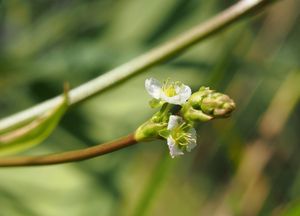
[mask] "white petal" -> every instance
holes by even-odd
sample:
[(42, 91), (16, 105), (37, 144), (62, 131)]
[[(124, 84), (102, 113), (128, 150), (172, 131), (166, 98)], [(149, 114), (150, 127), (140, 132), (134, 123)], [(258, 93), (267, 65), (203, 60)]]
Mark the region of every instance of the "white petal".
[(175, 115), (171, 115), (169, 118), (167, 129), (170, 130), (174, 129), (176, 127), (183, 121), (182, 117)]
[(185, 153), (180, 149), (178, 147), (175, 143), (175, 140), (170, 136), (167, 140), (167, 141), (169, 148), (171, 157), (173, 158), (177, 156), (182, 155)]
[(145, 80), (145, 87), (147, 91), (152, 97), (156, 99), (160, 99), (161, 93), (162, 84), (157, 80), (153, 78), (150, 78)]
[(189, 131), (189, 132), (191, 135), (191, 142), (187, 145), (186, 149), (189, 153), (195, 146), (196, 148), (197, 142), (197, 137), (196, 130), (193, 128), (192, 127)]
[(191, 90), (189, 86), (185, 85), (180, 85), (182, 86), (176, 86), (176, 95), (172, 97), (169, 97), (163, 93), (162, 92), (161, 98), (165, 101), (171, 104), (173, 104), (180, 105), (185, 103), (191, 95)]
[(181, 98), (181, 102), (184, 103), (188, 100), (191, 95), (192, 92), (190, 87), (186, 85), (183, 85), (180, 89), (178, 93), (179, 94)]
[(167, 96), (164, 92), (162, 92), (161, 97), (161, 99), (167, 102), (167, 103), (179, 105), (183, 104), (182, 102), (181, 104), (180, 95), (176, 95), (172, 97)]

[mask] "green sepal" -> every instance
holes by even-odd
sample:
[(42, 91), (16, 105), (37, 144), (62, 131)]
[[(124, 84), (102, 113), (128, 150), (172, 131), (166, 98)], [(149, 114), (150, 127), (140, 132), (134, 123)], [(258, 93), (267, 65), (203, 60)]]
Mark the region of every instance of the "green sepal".
[(138, 128), (135, 132), (135, 139), (138, 141), (149, 141), (155, 139), (159, 139), (160, 137), (164, 137), (168, 135), (164, 132), (162, 132), (162, 135), (159, 134), (161, 131), (167, 130), (167, 127), (170, 115), (171, 115), (170, 111), (173, 107), (173, 105), (165, 102), (161, 102), (162, 105), (160, 110), (153, 115), (150, 119), (140, 126)]
[(164, 130), (161, 130), (158, 132), (159, 136), (160, 136), (166, 139), (170, 136), (171, 131), (167, 129), (162, 129)]
[(165, 103), (161, 100), (157, 99), (153, 98), (153, 99), (149, 101), (149, 104), (151, 108), (158, 108), (160, 107)]
[(148, 141), (159, 138), (159, 131), (160, 131), (167, 127), (166, 123), (156, 123), (149, 121), (147, 121), (138, 128), (135, 132), (134, 136), (136, 141)]

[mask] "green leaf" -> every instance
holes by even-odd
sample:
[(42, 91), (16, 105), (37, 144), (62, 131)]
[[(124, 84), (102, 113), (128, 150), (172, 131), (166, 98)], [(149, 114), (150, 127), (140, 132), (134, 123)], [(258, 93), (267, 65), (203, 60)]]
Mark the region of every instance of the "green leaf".
[(68, 107), (69, 102), (68, 95), (68, 90), (69, 89), (65, 88), (63, 102), (55, 108), (43, 114), (32, 121), (11, 131), (5, 133), (0, 135), (0, 155), (12, 154), (20, 151), (25, 150), (39, 144), (47, 138), (55, 128), (63, 115), (66, 111)]

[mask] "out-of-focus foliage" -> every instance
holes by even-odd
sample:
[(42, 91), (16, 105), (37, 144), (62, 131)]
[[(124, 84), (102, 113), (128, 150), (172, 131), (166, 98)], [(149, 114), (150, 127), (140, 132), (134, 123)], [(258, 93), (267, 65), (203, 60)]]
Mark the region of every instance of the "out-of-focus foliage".
[[(296, 212), (300, 194), (299, 119), (300, 111), (298, 103), (299, 97), (300, 45), (299, 41), (300, 35), (299, 0), (284, 0), (275, 4), (259, 16), (245, 20), (196, 46), (174, 59), (153, 68), (113, 89), (91, 99), (69, 110), (62, 122), (51, 137), (38, 147), (31, 150), (25, 154), (42, 154), (86, 147), (130, 133), (154, 112), (148, 106), (149, 97), (143, 87), (144, 80), (150, 76), (162, 80), (169, 77), (189, 85), (196, 90), (203, 84), (228, 94), (237, 102), (237, 109), (230, 119), (216, 120), (198, 125), (198, 146), (195, 151), (180, 158), (171, 160), (165, 143), (155, 142), (135, 146), (85, 162), (48, 167), (0, 169), (0, 216), (110, 215), (291, 215)], [(26, 108), (60, 93), (63, 81), (67, 81), (74, 87), (121, 64), (205, 20), (234, 3), (236, 1), (158, 0), (103, 0), (99, 1), (63, 0), (24, 1), (20, 0), (2, 0), (0, 6), (0, 118)]]

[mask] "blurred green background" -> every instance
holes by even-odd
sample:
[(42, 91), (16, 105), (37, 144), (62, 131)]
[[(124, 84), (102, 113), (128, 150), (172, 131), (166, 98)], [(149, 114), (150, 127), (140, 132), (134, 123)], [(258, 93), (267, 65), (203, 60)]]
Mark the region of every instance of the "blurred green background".
[[(0, 168), (0, 216), (57, 216), (64, 215), (81, 216), (94, 215), (113, 216), (170, 215), (174, 216), (191, 215), (215, 215), (219, 216), (234, 215), (300, 215), (300, 159), (299, 154), (300, 108), (298, 103), (300, 90), (300, 35), (299, 0), (284, 0), (273, 5), (258, 16), (245, 19), (215, 36), (210, 38), (170, 61), (155, 67), (115, 88), (72, 108), (64, 117), (58, 128), (43, 144), (23, 153), (30, 155), (57, 152), (87, 147), (125, 135), (133, 131), (155, 111), (148, 107), (149, 96), (144, 89), (144, 80), (150, 76), (162, 80), (169, 77), (173, 80), (179, 80), (196, 90), (202, 85), (206, 85), (230, 95), (237, 102), (237, 109), (229, 119), (215, 120), (198, 126), (198, 146), (193, 152), (176, 159), (170, 159), (165, 142), (151, 142), (130, 147), (117, 152), (79, 163), (33, 168)], [(36, 104), (61, 93), (63, 82), (67, 81), (75, 87), (143, 53), (216, 14), (236, 2), (217, 0), (206, 1), (194, 0), (36, 0), (1, 0), (0, 8), (0, 118), (4, 117)]]

